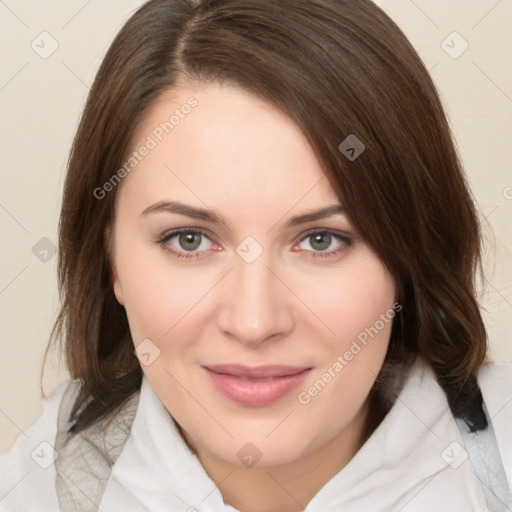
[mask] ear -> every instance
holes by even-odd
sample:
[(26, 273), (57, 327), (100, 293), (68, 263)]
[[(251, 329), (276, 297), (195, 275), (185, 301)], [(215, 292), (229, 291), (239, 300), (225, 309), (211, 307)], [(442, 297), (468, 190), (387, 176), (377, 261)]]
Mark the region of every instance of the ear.
[(123, 294), (115, 261), (115, 257), (111, 230), (110, 226), (105, 229), (104, 236), (107, 255), (108, 264), (110, 272), (113, 289), (115, 295), (117, 300), (120, 304), (124, 306), (124, 301)]
[[(402, 303), (405, 297), (405, 295), (402, 284), (401, 283), (397, 283), (395, 287), (395, 303)], [(395, 281), (396, 283), (396, 279), (395, 277)]]
[(114, 263), (111, 263), (111, 269), (112, 281), (114, 293), (118, 302), (124, 307), (124, 303), (123, 294), (116, 267), (115, 267)]

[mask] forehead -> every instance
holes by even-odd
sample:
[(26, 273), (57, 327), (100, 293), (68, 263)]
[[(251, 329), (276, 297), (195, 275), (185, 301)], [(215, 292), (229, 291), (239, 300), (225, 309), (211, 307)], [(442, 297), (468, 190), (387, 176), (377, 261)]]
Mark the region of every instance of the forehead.
[(337, 195), (330, 185), (321, 166), (307, 140), (292, 120), (274, 106), (244, 90), (230, 85), (188, 83), (168, 90), (152, 105), (135, 131), (126, 158), (146, 146), (150, 148), (125, 179), (120, 196), (130, 196), (130, 200), (147, 203), (164, 199), (188, 198), (195, 202), (201, 200), (213, 208), (215, 203), (230, 203), (238, 208), (258, 210), (276, 202), (280, 204), (280, 210), (285, 211), (298, 202), (308, 206), (324, 206), (337, 201)]

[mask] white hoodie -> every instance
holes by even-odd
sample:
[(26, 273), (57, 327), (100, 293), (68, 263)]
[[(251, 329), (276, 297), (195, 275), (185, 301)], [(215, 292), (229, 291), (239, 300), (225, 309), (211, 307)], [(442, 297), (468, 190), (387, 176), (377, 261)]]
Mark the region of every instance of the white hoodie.
[[(321, 488), (307, 506), (307, 512), (395, 511), (408, 512), (474, 512), (488, 510), (481, 483), (467, 454), (460, 432), (448, 406), (446, 398), (432, 371), (425, 363), (418, 361), (392, 409), (370, 438), (348, 464)], [(81, 480), (77, 478), (69, 484), (83, 499), (81, 508), (74, 508), (69, 505), (59, 509), (53, 447), (56, 440), (58, 409), (68, 383), (58, 388), (46, 403), (41, 418), (19, 438), (10, 452), (0, 457), (0, 512), (78, 510), (99, 510), (103, 512), (133, 511), (170, 512), (236, 512), (235, 508), (225, 504), (219, 490), (181, 438), (168, 413), (144, 376), (136, 413), (129, 436), (112, 470), (98, 504), (90, 500), (87, 488), (80, 489)], [(489, 364), (481, 370), (479, 380), (485, 403), (493, 425), (509, 488), (512, 489), (512, 362)]]

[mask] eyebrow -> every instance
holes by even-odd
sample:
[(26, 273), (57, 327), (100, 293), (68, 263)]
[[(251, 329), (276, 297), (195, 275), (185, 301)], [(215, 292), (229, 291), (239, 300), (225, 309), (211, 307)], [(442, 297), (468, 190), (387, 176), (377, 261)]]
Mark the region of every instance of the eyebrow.
[[(152, 213), (163, 212), (173, 213), (183, 215), (192, 218), (228, 227), (223, 218), (211, 210), (194, 207), (177, 201), (160, 201), (144, 209), (140, 216), (145, 216)], [(341, 215), (345, 213), (345, 208), (340, 204), (336, 204), (290, 218), (286, 223), (286, 227), (292, 227), (311, 222), (320, 220), (337, 215)]]

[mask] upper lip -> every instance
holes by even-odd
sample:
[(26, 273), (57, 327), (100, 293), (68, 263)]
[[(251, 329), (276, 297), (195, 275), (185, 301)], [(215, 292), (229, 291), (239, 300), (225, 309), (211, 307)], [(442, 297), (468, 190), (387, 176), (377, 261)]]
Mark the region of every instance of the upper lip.
[(252, 367), (236, 364), (226, 364), (222, 365), (209, 365), (204, 367), (218, 374), (224, 374), (239, 377), (256, 379), (285, 377), (298, 374), (310, 369), (310, 367), (299, 367), (280, 365), (273, 365)]

